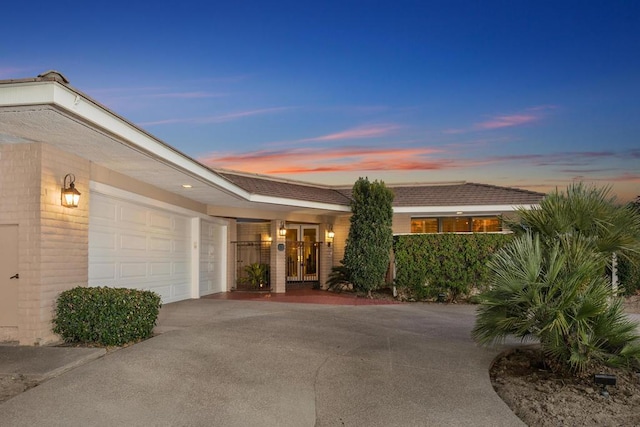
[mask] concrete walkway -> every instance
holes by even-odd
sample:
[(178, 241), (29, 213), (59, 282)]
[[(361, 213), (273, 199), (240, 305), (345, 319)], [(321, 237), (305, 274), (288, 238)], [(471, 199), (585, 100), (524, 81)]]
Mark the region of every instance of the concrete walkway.
[(166, 305), (162, 308), (157, 331), (160, 335), (139, 344), (113, 352), (58, 376), (0, 405), (0, 426), (84, 426), (88, 425), (171, 426), (344, 426), (514, 426), (523, 425), (495, 393), (489, 381), (488, 367), (499, 350), (481, 350), (471, 340), (469, 334), (474, 321), (474, 307), (461, 305), (407, 304), (362, 306), (340, 306), (250, 301), (199, 299)]

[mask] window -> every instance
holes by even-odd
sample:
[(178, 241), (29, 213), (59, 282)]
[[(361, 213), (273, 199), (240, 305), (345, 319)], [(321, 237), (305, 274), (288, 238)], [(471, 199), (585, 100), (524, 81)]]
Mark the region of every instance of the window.
[(469, 232), (471, 231), (470, 227), (471, 219), (467, 217), (454, 217), (452, 218), (441, 218), (442, 227), (441, 229), (443, 233), (452, 232)]
[(496, 216), (488, 216), (486, 217), (450, 217), (428, 218), (412, 218), (411, 223), (411, 233), (449, 233), (454, 232), (458, 233), (463, 232), (486, 233), (502, 231), (502, 222), (500, 218)]
[(498, 232), (502, 231), (501, 222), (500, 218), (494, 217), (488, 217), (484, 218), (473, 218), (473, 232), (480, 233), (494, 232)]
[(438, 233), (438, 218), (419, 218), (417, 219), (412, 219), (411, 224), (411, 233)]

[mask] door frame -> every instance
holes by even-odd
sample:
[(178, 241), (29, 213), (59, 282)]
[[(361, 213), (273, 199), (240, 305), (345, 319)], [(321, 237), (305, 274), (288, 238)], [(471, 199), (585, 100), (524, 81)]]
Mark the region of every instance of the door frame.
[[(286, 265), (286, 282), (317, 282), (319, 279), (319, 262), (320, 258), (319, 253), (319, 225), (314, 224), (290, 223), (285, 225), (287, 230), (286, 243), (286, 257), (285, 261)], [(314, 230), (313, 240), (309, 241), (305, 240), (305, 230)], [(295, 240), (290, 237), (289, 230), (296, 232)], [(311, 265), (315, 266), (312, 271), (305, 271)], [(295, 274), (291, 274), (291, 269), (295, 266)], [(309, 260), (310, 255), (313, 259)]]

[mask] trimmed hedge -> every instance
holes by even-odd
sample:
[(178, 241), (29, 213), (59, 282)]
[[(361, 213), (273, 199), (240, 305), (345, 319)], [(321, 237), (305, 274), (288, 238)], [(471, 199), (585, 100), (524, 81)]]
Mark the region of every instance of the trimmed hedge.
[(625, 295), (634, 295), (640, 292), (640, 256), (636, 256), (632, 259), (622, 258), (618, 258), (618, 276), (620, 284), (623, 286)]
[(120, 288), (96, 287), (77, 287), (61, 293), (57, 300), (53, 331), (58, 334), (67, 342), (73, 342), (97, 344), (105, 346), (118, 346), (148, 338), (152, 335), (161, 304), (160, 296), (154, 292)]
[(413, 298), (419, 300), (430, 299), (444, 293), (449, 300), (454, 301), (461, 296), (469, 296), (472, 290), (481, 290), (487, 286), (490, 273), (486, 265), (491, 255), (512, 239), (512, 234), (448, 234), (419, 234), (394, 236), (394, 248), (396, 268), (396, 286)]

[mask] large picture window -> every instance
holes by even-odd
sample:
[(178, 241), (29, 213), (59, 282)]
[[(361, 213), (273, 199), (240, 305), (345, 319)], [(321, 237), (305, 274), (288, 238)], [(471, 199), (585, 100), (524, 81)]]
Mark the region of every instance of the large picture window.
[(419, 218), (417, 219), (412, 219), (411, 226), (411, 233), (438, 233), (438, 218)]
[(502, 222), (500, 218), (496, 216), (487, 216), (485, 217), (479, 216), (477, 217), (450, 217), (412, 218), (411, 223), (411, 233), (451, 233), (470, 232), (479, 233), (502, 232)]

